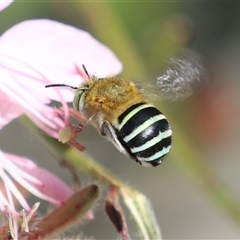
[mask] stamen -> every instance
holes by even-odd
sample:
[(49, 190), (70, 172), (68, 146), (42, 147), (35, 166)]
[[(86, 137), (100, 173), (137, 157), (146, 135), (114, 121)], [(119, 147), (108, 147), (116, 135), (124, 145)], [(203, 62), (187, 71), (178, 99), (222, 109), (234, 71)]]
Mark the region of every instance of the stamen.
[(38, 201), (32, 208), (30, 212), (28, 213), (30, 214), (26, 214), (26, 212), (24, 208), (23, 210), (22, 208), (21, 213), (23, 220), (21, 227), (22, 231), (29, 232), (29, 224), (28, 224), (31, 219), (32, 219), (36, 212), (40, 204)]
[(8, 207), (6, 207), (6, 215), (8, 219), (9, 231), (12, 238), (15, 239), (15, 238), (17, 234), (17, 224), (16, 219), (14, 219), (12, 214), (10, 210), (9, 211)]

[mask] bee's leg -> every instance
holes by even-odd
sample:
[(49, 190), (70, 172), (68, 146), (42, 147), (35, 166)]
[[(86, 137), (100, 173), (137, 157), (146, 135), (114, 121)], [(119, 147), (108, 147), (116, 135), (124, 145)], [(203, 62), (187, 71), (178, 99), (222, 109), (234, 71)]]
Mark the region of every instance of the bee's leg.
[(118, 130), (113, 127), (109, 122), (104, 121), (101, 126), (100, 130), (100, 134), (104, 137), (109, 141), (113, 143), (116, 148), (122, 153), (128, 156), (129, 156), (129, 154), (126, 150), (126, 146), (124, 147), (122, 143), (118, 140), (122, 138), (119, 135), (119, 134)]

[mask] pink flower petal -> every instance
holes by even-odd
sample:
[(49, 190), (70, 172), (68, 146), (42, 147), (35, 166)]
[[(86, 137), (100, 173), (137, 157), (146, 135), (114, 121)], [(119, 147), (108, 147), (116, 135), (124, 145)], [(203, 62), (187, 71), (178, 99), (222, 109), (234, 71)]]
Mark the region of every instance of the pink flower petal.
[(0, 91), (0, 129), (16, 118), (20, 116), (23, 112), (15, 102), (8, 96), (4, 93)]
[(0, 11), (2, 11), (10, 5), (13, 1), (14, 0), (0, 0)]
[[(24, 157), (20, 157), (16, 155), (10, 154), (6, 154), (5, 152), (5, 155), (9, 158), (19, 167), (27, 173), (30, 174), (42, 184), (36, 183), (30, 183), (43, 194), (51, 198), (56, 200), (59, 204), (63, 204), (73, 193), (73, 192), (64, 182), (48, 171), (44, 169), (39, 167), (29, 159)], [(33, 182), (33, 180), (30, 181)]]
[[(51, 20), (28, 20), (16, 25), (3, 34), (0, 40), (0, 60), (4, 60), (6, 70), (11, 68), (15, 60), (26, 64), (41, 73), (53, 83), (66, 83), (77, 87), (82, 80), (76, 68), (76, 64), (80, 69), (83, 63), (85, 65), (89, 73), (101, 77), (118, 74), (122, 70), (122, 65), (113, 53), (105, 46), (96, 40), (88, 33), (74, 27)], [(24, 71), (18, 68), (18, 73), (12, 71), (12, 74), (22, 74), (22, 78), (21, 82), (22, 86), (28, 86), (31, 81), (33, 81), (31, 74), (24, 75)], [(50, 89), (45, 92), (52, 99), (60, 100), (58, 95)], [(64, 95), (65, 101), (72, 101), (73, 94)], [(46, 83), (46, 79), (38, 79), (38, 84), (41, 83), (43, 88)], [(63, 89), (62, 92), (72, 92), (67, 89)]]
[(34, 176), (38, 179), (42, 181), (44, 184), (44, 186), (41, 186), (41, 187), (37, 185), (36, 187), (39, 187), (39, 190), (46, 195), (50, 196), (50, 197), (59, 201), (63, 204), (73, 193), (73, 192), (65, 183), (48, 171), (42, 168), (35, 168), (33, 171)]
[[(16, 75), (11, 71), (5, 71), (3, 63), (0, 67), (0, 129), (7, 124), (12, 120), (17, 117), (24, 113), (28, 115), (40, 128), (44, 130), (41, 126), (45, 125), (53, 129), (59, 130), (59, 128), (63, 126), (63, 122), (57, 121), (60, 120), (56, 117), (54, 117), (54, 109), (51, 108), (45, 105), (51, 101), (38, 89), (46, 90), (42, 87), (38, 86), (39, 82), (37, 81), (28, 82), (29, 79), (25, 78), (20, 74)], [(23, 67), (25, 73), (35, 73), (30, 69), (24, 69)], [(25, 87), (21, 82), (26, 82), (26, 79), (28, 84)], [(17, 63), (14, 68), (17, 69)], [(40, 75), (38, 79), (41, 79)]]

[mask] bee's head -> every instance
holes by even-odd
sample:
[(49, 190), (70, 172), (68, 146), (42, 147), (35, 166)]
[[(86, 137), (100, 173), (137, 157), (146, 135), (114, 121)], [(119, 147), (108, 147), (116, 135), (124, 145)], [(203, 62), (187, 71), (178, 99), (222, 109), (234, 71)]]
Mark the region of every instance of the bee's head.
[(83, 88), (78, 88), (75, 94), (73, 101), (73, 108), (78, 111), (82, 111), (84, 106), (84, 101), (86, 93), (86, 91), (89, 89), (86, 87), (81, 87)]

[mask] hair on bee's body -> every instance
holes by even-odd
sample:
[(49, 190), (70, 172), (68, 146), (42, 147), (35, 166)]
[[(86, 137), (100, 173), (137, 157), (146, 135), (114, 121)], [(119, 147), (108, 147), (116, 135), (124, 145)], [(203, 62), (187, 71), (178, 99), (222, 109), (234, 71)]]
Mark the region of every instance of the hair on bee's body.
[(73, 103), (74, 108), (84, 114), (86, 118), (91, 119), (89, 122), (99, 131), (99, 133), (113, 143), (118, 150), (139, 163), (143, 165), (149, 165), (156, 166), (160, 164), (165, 156), (169, 151), (171, 147), (172, 137), (172, 131), (165, 116), (151, 104), (150, 105), (145, 97), (133, 83), (117, 77), (101, 78), (100, 79), (93, 76), (84, 82), (76, 91)]
[(139, 91), (135, 86), (134, 83), (126, 81), (122, 79), (114, 77), (101, 79), (93, 78), (88, 80), (82, 87), (88, 86), (88, 90), (83, 98), (85, 103), (83, 107), (83, 112), (88, 115), (96, 114), (97, 113), (103, 116), (109, 122), (113, 122), (128, 108), (136, 103), (142, 102), (146, 102), (145, 98)]

